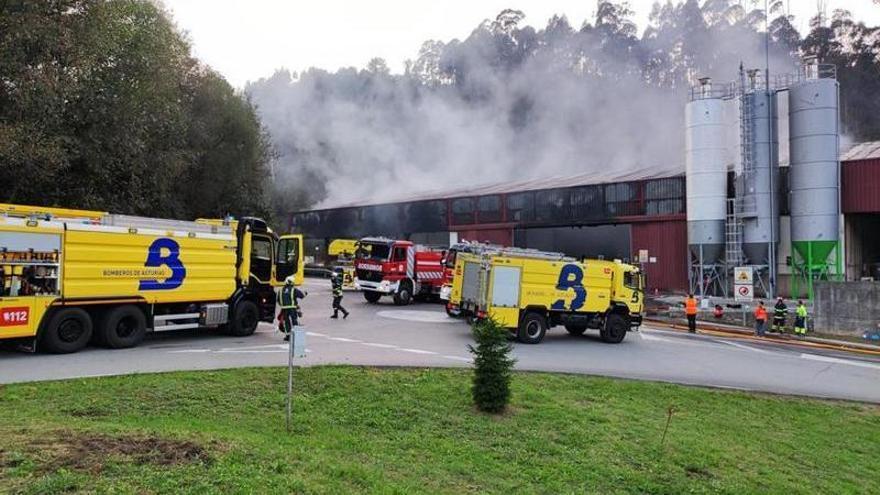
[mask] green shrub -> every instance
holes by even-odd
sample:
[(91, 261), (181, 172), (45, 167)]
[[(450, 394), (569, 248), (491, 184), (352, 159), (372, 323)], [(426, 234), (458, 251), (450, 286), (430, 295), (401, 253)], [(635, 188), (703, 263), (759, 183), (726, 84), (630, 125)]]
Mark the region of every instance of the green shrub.
[(511, 371), (516, 360), (510, 357), (511, 346), (508, 340), (508, 331), (493, 320), (488, 318), (475, 324), (473, 330), (476, 346), (469, 345), (469, 350), (474, 356), (474, 375), (472, 389), (472, 395), (475, 405), (479, 410), (490, 413), (499, 413), (504, 411), (509, 402)]

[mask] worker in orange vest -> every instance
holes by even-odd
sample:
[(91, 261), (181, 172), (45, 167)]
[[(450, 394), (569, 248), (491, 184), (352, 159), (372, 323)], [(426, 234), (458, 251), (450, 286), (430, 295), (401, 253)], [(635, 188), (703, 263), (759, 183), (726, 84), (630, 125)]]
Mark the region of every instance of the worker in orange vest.
[(685, 301), (685, 311), (688, 323), (688, 329), (689, 333), (696, 333), (696, 319), (698, 310), (697, 307), (697, 302), (692, 293), (690, 293)]
[(764, 337), (766, 330), (766, 324), (768, 316), (767, 311), (764, 305), (763, 301), (759, 301), (757, 306), (754, 312), (756, 329), (756, 335), (760, 337)]

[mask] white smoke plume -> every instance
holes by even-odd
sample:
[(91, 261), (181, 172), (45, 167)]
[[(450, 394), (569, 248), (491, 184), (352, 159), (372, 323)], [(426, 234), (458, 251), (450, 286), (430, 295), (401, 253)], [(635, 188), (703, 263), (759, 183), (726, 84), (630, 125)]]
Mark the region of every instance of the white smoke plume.
[[(597, 18), (579, 30), (572, 28), (564, 17), (554, 17), (541, 32), (523, 24), (523, 13), (508, 10), (477, 28), (466, 41), (426, 42), (404, 75), (391, 75), (381, 60), (372, 60), (365, 70), (342, 69), (332, 73), (315, 68), (298, 75), (283, 70), (246, 88), (252, 98), (275, 145), (274, 181), (288, 208), (336, 206), (354, 202), (386, 202), (428, 191), (515, 180), (593, 173), (597, 182), (631, 174), (641, 177), (683, 173), (684, 152), (683, 111), (689, 81), (706, 74), (720, 80), (735, 80), (741, 61), (748, 67), (764, 66), (764, 53), (754, 13), (739, 12), (727, 2), (717, 0), (702, 8), (694, 1), (656, 6), (651, 27), (639, 39), (623, 5), (600, 1)], [(793, 65), (791, 52), (774, 43), (774, 67)], [(720, 16), (718, 4), (728, 4)]]

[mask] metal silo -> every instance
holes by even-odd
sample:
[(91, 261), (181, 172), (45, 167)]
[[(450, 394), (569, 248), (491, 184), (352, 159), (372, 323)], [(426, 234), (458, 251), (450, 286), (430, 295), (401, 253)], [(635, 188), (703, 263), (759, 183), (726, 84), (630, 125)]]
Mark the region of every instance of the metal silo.
[(760, 72), (752, 70), (749, 74), (741, 95), (741, 124), (742, 168), (738, 183), (737, 195), (740, 199), (739, 215), (742, 220), (742, 250), (749, 264), (759, 266), (769, 266), (773, 258), (770, 252), (778, 240), (778, 195), (776, 186), (778, 182), (778, 160), (779, 156), (777, 106), (776, 92), (770, 89), (760, 77)]
[(688, 241), (691, 263), (691, 288), (695, 291), (695, 283), (700, 282), (700, 293), (705, 292), (707, 275), (711, 281), (716, 279), (724, 250), (727, 188), (727, 169), (725, 158), (727, 130), (724, 119), (724, 88), (713, 88), (710, 78), (703, 78), (698, 86), (692, 88), (686, 108), (686, 164)]
[(796, 81), (791, 85), (789, 99), (790, 151), (791, 231), (795, 289), (799, 278), (807, 284), (808, 295), (812, 298), (812, 281), (817, 278), (826, 278), (831, 274), (830, 266), (836, 266), (835, 274), (840, 274), (841, 258), (839, 239), (839, 119), (838, 109), (839, 89), (834, 66), (817, 64), (814, 60), (808, 60), (801, 70)]

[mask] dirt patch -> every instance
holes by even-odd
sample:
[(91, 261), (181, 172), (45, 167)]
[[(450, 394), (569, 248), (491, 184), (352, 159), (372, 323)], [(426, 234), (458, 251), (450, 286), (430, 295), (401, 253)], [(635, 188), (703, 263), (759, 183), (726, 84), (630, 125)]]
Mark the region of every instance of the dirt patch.
[(686, 466), (685, 471), (687, 476), (693, 478), (711, 478), (715, 476), (708, 470), (704, 468), (696, 466)]
[(109, 415), (109, 411), (96, 407), (85, 407), (81, 408), (76, 408), (65, 410), (64, 412), (69, 415), (73, 417), (84, 418), (95, 418), (104, 417)]
[(170, 439), (148, 436), (111, 436), (91, 433), (57, 432), (44, 440), (35, 442), (28, 446), (27, 450), (40, 460), (41, 468), (47, 471), (54, 471), (63, 468), (97, 473), (103, 470), (105, 464), (109, 462), (130, 463), (141, 465), (169, 466), (211, 462), (212, 458), (202, 446), (190, 441)]

